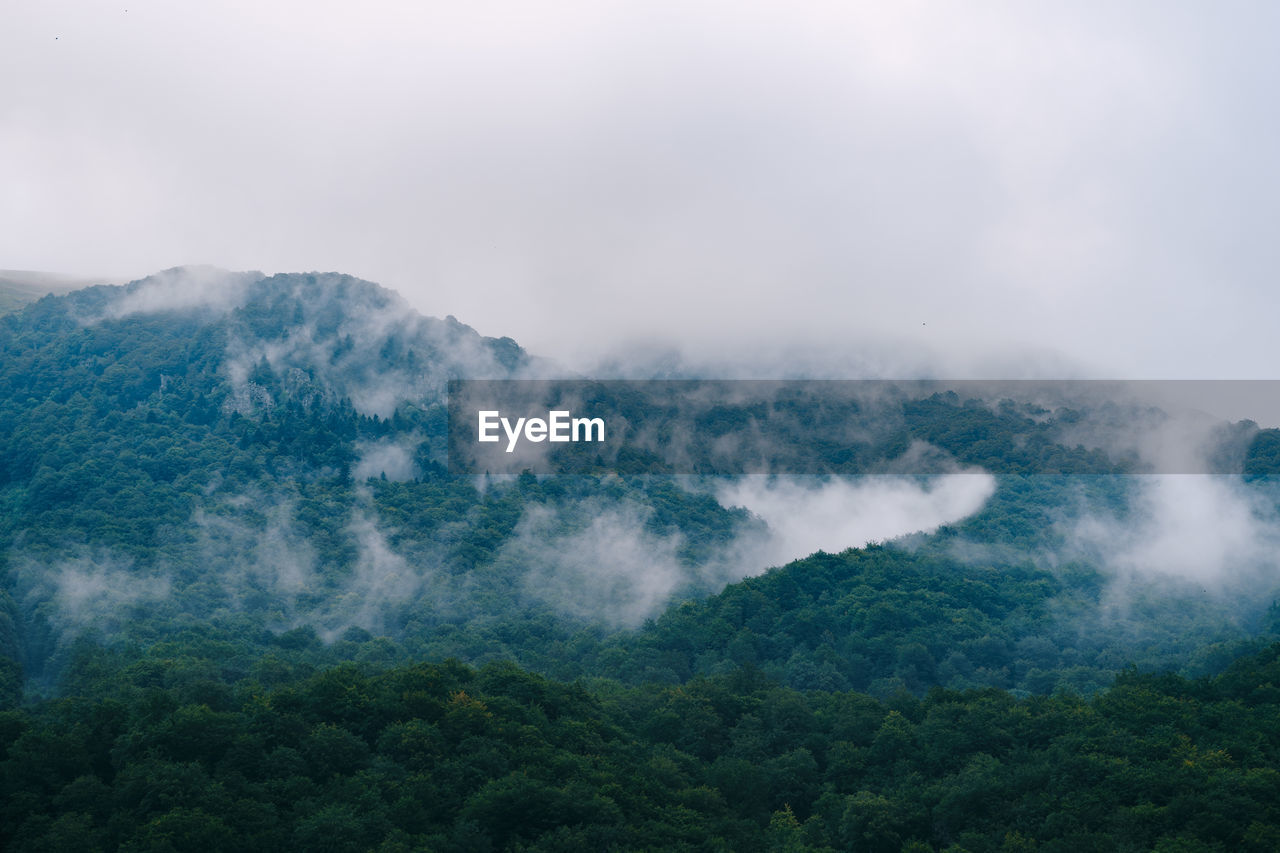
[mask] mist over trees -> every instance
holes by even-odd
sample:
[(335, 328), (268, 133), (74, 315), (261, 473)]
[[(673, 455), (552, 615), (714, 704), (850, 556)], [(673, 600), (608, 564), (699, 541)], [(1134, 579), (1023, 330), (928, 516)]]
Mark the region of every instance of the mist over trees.
[[(960, 465), (1002, 471), (959, 485), (925, 477), (772, 480), (584, 474), (454, 477), (445, 466), (448, 379), (541, 376), (549, 368), (508, 338), (485, 338), (456, 320), (419, 317), (389, 290), (337, 273), (266, 276), (196, 268), (40, 300), (0, 319), (0, 768), (5, 813), (0, 841), (9, 849), (584, 849), (1274, 849), (1280, 832), (1276, 726), (1277, 552), (1276, 433), (1248, 423), (1216, 425), (1208, 452), (1230, 454), (1241, 475), (1135, 476), (1130, 409), (1054, 409), (941, 394), (904, 402), (870, 467), (922, 445)], [(1034, 473), (1053, 459), (1088, 464), (1087, 476)], [(819, 551), (822, 531), (843, 544)]]

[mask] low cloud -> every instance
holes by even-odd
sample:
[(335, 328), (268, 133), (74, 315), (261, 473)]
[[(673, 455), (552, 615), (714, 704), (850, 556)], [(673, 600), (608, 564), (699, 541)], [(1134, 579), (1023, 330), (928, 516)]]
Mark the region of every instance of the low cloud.
[(52, 628), (58, 644), (83, 631), (117, 632), (134, 617), (136, 608), (154, 605), (171, 597), (171, 584), (166, 576), (139, 573), (131, 561), (108, 553), (79, 552), (48, 562), (27, 557), (14, 560), (19, 589), (26, 606), (44, 619)]
[(352, 471), (354, 478), (359, 481), (384, 475), (389, 480), (399, 482), (412, 480), (420, 473), (414, 461), (414, 442), (410, 440), (385, 439), (371, 442), (357, 442), (356, 449), (358, 460)]
[(681, 557), (682, 535), (656, 533), (647, 526), (652, 510), (636, 502), (593, 500), (566, 507), (538, 505), (527, 508), (511, 540), (503, 549), (499, 560), (519, 568), (526, 595), (574, 617), (621, 626), (633, 626), (658, 615), (679, 596), (720, 591), (725, 585), (822, 550), (836, 552), (921, 531), (927, 532), (977, 511), (994, 491), (994, 478), (977, 473), (932, 478), (872, 477), (811, 483), (801, 478), (746, 477), (720, 487), (717, 494), (722, 505), (745, 507), (765, 523), (763, 527), (750, 526), (708, 557), (696, 563)]
[(227, 311), (243, 303), (251, 284), (264, 276), (259, 272), (234, 272), (210, 266), (194, 265), (167, 269), (124, 287), (118, 296), (107, 305), (104, 313), (106, 317), (119, 318), (139, 313), (144, 314), (172, 311), (207, 309), (219, 313)]
[(283, 627), (296, 621), (305, 606), (299, 599), (313, 592), (318, 582), (315, 552), (296, 520), (292, 503), (286, 500), (272, 500), (261, 494), (236, 496), (216, 506), (196, 508), (191, 520), (198, 533), (199, 553), (205, 566), (216, 567), (217, 579), (232, 607), (236, 609), (266, 605), (280, 613)]
[(395, 633), (395, 609), (417, 599), (431, 573), (428, 567), (412, 564), (392, 547), (369, 502), (369, 494), (361, 491), (344, 527), (355, 550), (347, 575), (325, 577), (315, 550), (296, 516), (294, 503), (258, 494), (236, 496), (218, 505), (197, 510), (192, 519), (199, 530), (199, 553), (214, 572), (231, 607), (274, 610), (278, 616), (272, 627), (280, 630), (313, 623), (327, 641), (335, 638), (348, 628), (357, 627), (376, 633)]
[(833, 479), (822, 482), (801, 478), (744, 477), (718, 489), (718, 499), (726, 506), (742, 506), (765, 521), (769, 531), (767, 539), (758, 546), (759, 559), (767, 566), (801, 558), (819, 550), (836, 552), (917, 532), (931, 532), (944, 524), (955, 522), (979, 510), (995, 490), (995, 478), (983, 473), (941, 475), (927, 480), (894, 476), (875, 476)]
[(1110, 571), (1118, 581), (1163, 579), (1195, 584), (1216, 593), (1280, 580), (1280, 517), (1273, 502), (1235, 477), (1200, 475), (1160, 475), (1140, 478), (1125, 516), (1092, 510), (1067, 528), (1069, 546)]
[(317, 621), (323, 627), (322, 636), (331, 641), (348, 628), (358, 627), (376, 634), (393, 632), (395, 625), (394, 610), (420, 597), (428, 574), (423, 566), (411, 566), (404, 556), (394, 550), (370, 509), (359, 507), (353, 510), (348, 530), (355, 539), (357, 554), (351, 573), (338, 592), (330, 596)]
[(679, 588), (694, 579), (694, 572), (677, 558), (681, 537), (656, 535), (645, 528), (651, 509), (632, 502), (621, 502), (609, 505), (598, 502), (561, 511), (540, 504), (526, 509), (512, 539), (503, 549), (499, 559), (524, 567), (523, 590), (527, 596), (577, 618), (617, 625), (635, 625), (659, 612)]

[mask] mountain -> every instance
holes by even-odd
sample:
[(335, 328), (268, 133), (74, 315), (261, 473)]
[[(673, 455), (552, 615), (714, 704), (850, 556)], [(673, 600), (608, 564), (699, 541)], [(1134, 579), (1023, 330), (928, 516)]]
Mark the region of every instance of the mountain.
[[(8, 650), (37, 684), (51, 684), (79, 633), (145, 642), (194, 621), (240, 637), (298, 629), (333, 639), (348, 631), (388, 634), (412, 643), (397, 654), (442, 645), (471, 659), (509, 655), (512, 634), (553, 631), (562, 643), (587, 624), (615, 625), (641, 616), (681, 584), (702, 543), (729, 537), (745, 516), (668, 484), (518, 482), (490, 487), (445, 475), (445, 384), (450, 377), (516, 377), (534, 361), (512, 340), (485, 338), (459, 322), (417, 316), (394, 294), (373, 284), (334, 274), (264, 276), (200, 268), (172, 270), (122, 287), (97, 287), (43, 300), (0, 321), (0, 422), (3, 426), (0, 490), (9, 509), (0, 525), (8, 591), (19, 611)], [(581, 586), (572, 593), (529, 575), (549, 549), (533, 529), (538, 525), (601, 550), (628, 541), (637, 554), (663, 531), (680, 527), (690, 535), (667, 555), (672, 575), (661, 590)], [(521, 640), (537, 658), (556, 656), (550, 639), (545, 645)], [(579, 615), (567, 620), (558, 605), (573, 598)]]
[[(455, 320), (419, 316), (393, 292), (337, 273), (273, 275), (189, 266), (120, 286), (99, 286), (40, 301), (0, 321), (1, 494), (8, 510), (0, 521), (9, 615), (2, 641), (34, 691), (54, 689), (79, 636), (146, 645), (190, 625), (249, 642), (248, 655), (285, 633), (313, 631), (326, 644), (345, 636), (384, 638), (394, 659), (455, 656), (474, 662), (507, 657), (550, 673), (677, 681), (750, 662), (794, 687), (922, 692), (932, 686), (990, 686), (1044, 692), (1061, 685), (1088, 692), (1108, 682), (1126, 660), (1203, 672), (1271, 630), (1267, 577), (1231, 594), (1203, 595), (1195, 578), (1131, 583), (1120, 596), (1111, 552), (1134, 548), (1110, 530), (1148, 496), (1126, 476), (1000, 474), (993, 494), (974, 516), (922, 539), (841, 554), (806, 556), (766, 574), (771, 532), (749, 510), (729, 504), (715, 482), (663, 477), (566, 476), (487, 481), (447, 474), (445, 385), (449, 379), (536, 376), (537, 361), (509, 338), (487, 338)], [(1123, 471), (1103, 450), (1054, 443), (1087, 416), (1080, 411), (990, 406), (952, 394), (894, 400), (887, 435), (864, 453), (897, 453), (921, 441), (963, 464), (1015, 471), (1065, 463), (1086, 471)], [(1270, 500), (1264, 476), (1247, 496), (1209, 495), (1219, 513), (1240, 513), (1246, 500)], [(1254, 448), (1250, 470), (1263, 471), (1269, 432), (1250, 427)], [(901, 499), (873, 491), (863, 502)]]
[[(920, 446), (954, 464), (992, 469), (961, 503), (930, 477), (750, 481), (652, 475), (452, 476), (445, 467), (448, 380), (546, 376), (547, 366), (510, 339), (485, 337), (454, 319), (425, 318), (379, 285), (335, 273), (272, 275), (194, 267), (42, 298), (0, 319), (0, 778), (5, 794), (0, 844), (13, 849), (898, 849), (1267, 848), (1277, 835), (1274, 673), (1277, 631), (1275, 433), (1250, 423), (1212, 425), (1207, 447), (1250, 476), (1131, 477), (1134, 450), (1169, 418), (1116, 403), (1050, 408), (943, 393), (897, 399), (863, 460), (873, 470)], [(898, 526), (881, 541), (826, 553), (787, 533), (844, 525), (843, 507)], [(832, 441), (822, 452), (843, 460), (849, 448)]]

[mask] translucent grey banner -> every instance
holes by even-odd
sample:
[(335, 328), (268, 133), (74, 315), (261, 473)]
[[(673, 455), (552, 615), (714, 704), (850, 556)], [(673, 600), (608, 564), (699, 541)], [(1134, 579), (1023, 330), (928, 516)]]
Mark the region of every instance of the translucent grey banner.
[(937, 474), (978, 468), (991, 473), (1044, 474), (1240, 474), (1259, 476), (1280, 473), (1280, 431), (1270, 428), (1280, 421), (1280, 381), (914, 380), (572, 380), (456, 380), (449, 384), (449, 468), (455, 474), (579, 473), (732, 475), (747, 474)]

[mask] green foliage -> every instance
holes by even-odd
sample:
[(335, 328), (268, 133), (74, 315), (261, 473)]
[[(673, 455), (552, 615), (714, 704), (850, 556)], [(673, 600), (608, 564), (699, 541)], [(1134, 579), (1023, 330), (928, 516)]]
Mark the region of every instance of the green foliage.
[(68, 698), (0, 716), (0, 785), (5, 849), (227, 849), (530, 849), (939, 850), (955, 846), (977, 850), (1065, 849), (1082, 843), (1125, 849), (1266, 849), (1280, 830), (1280, 663), (1280, 644), (1239, 661), (1213, 680), (1127, 673), (1091, 701), (1068, 695), (1016, 699), (1004, 691), (933, 691), (922, 700), (901, 695), (888, 704), (854, 693), (801, 692), (779, 686), (749, 668), (672, 687), (599, 684), (596, 690), (549, 680), (504, 663), (475, 670), (455, 663), (370, 670), (345, 664), (269, 690), (250, 678), (232, 682), (214, 707), (188, 701), (200, 680), (191, 674), (162, 687), (145, 686), (136, 667), (102, 670), (87, 687), (99, 698)]
[[(1270, 596), (1245, 604), (1134, 588), (1125, 622), (1098, 619), (1110, 580), (1088, 559), (1048, 564), (1075, 506), (1105, 506), (1123, 520), (1130, 504), (1125, 461), (1057, 440), (1076, 415), (939, 396), (904, 401), (874, 441), (821, 447), (829, 464), (875, 467), (923, 439), (963, 462), (1006, 470), (982, 511), (933, 535), (801, 559), (724, 588), (700, 571), (760, 522), (670, 478), (582, 475), (480, 482), (450, 477), (442, 466), (446, 417), (438, 390), (469, 352), (501, 375), (525, 363), (515, 342), (482, 338), (455, 321), (399, 321), (388, 293), (343, 276), (282, 276), (253, 283), (239, 308), (113, 315), (114, 287), (41, 300), (0, 320), (0, 847), (17, 850), (868, 850), (1275, 849), (1280, 833), (1280, 647), (1261, 647), (1280, 627)], [(538, 597), (519, 548), (528, 519), (548, 515), (556, 548), (615, 506), (634, 508), (646, 535), (675, 542), (674, 561), (690, 571), (673, 607), (638, 630)], [(1279, 444), (1273, 431), (1249, 431), (1245, 470), (1265, 496)], [(392, 478), (358, 466), (379, 443), (402, 448), (413, 472)], [(720, 406), (705, 412), (698, 432), (713, 439), (763, 414)], [(836, 425), (860, 412), (806, 408), (805, 400), (778, 400), (777, 411)], [(372, 395), (386, 376), (413, 389), (412, 399)], [(1081, 479), (1034, 473), (1059, 469), (1098, 472)]]
[(612, 676), (630, 680), (682, 681), (745, 664), (756, 665), (771, 677), (799, 689), (868, 691), (884, 699), (902, 689), (920, 696), (934, 685), (960, 689), (991, 686), (1038, 694), (1064, 690), (1088, 693), (1107, 684), (1125, 659), (1159, 667), (1187, 666), (1194, 653), (1219, 644), (1227, 658), (1253, 647), (1250, 636), (1228, 626), (1223, 615), (1206, 603), (1156, 599), (1141, 629), (1143, 646), (1101, 623), (1093, 635), (1083, 629), (1100, 609), (1105, 580), (1084, 565), (1050, 572), (1025, 562), (978, 565), (946, 556), (947, 533), (914, 553), (893, 546), (871, 546), (835, 554), (820, 553), (732, 585), (717, 595), (672, 608), (638, 634), (611, 639), (600, 656)]

